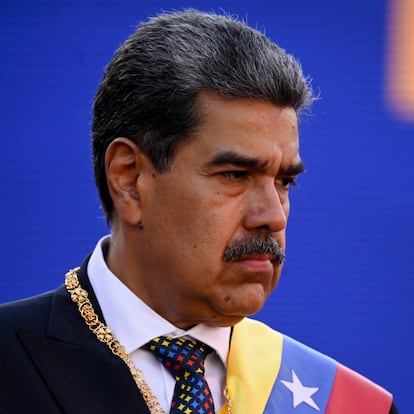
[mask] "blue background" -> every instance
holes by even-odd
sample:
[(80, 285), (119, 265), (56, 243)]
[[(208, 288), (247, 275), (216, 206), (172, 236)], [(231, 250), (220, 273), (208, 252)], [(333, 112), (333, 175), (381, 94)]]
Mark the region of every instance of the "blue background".
[(308, 172), (299, 180), (300, 188), (292, 190), (292, 211), (289, 224), (287, 262), (279, 287), (257, 318), (352, 367), (393, 392), (401, 413), (412, 412), (411, 405), (414, 338), (413, 328), (414, 308), (412, 299), (414, 291), (412, 262), (414, 241), (414, 171), (412, 164), (414, 149), (414, 121), (403, 121), (388, 107), (384, 92), (386, 73), (389, 6), (385, 0), (369, 0), (228, 1), (28, 0), (2, 0), (0, 4), (0, 76), (1, 116), (0, 178), (1, 182), (0, 303), (49, 290), (62, 283), (66, 270), (79, 264), (94, 246), (97, 239), (107, 232), (93, 183), (90, 150), (90, 123), (93, 98), (105, 66), (115, 50), (141, 20), (160, 11), (190, 7), (237, 14), (300, 59), (306, 73), (313, 77), (313, 87), (321, 98), (301, 123), (301, 150)]

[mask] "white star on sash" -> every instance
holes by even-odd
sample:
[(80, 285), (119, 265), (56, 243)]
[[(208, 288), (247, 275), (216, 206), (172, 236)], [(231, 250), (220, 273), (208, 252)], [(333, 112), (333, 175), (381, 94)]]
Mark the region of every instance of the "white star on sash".
[(292, 381), (281, 380), (282, 383), (292, 392), (293, 396), (293, 407), (295, 408), (302, 403), (305, 403), (319, 412), (321, 410), (311, 397), (320, 389), (317, 387), (307, 387), (303, 385), (297, 376), (293, 369), (292, 372)]

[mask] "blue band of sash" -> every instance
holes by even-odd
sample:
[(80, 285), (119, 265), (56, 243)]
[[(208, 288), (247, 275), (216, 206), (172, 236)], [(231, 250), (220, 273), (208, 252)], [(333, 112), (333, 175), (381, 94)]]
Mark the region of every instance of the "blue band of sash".
[[(264, 414), (272, 414), (276, 413), (291, 414), (307, 414), (324, 413), (326, 409), (336, 372), (336, 362), (330, 358), (288, 337), (283, 336), (283, 346), (281, 367), (278, 376), (265, 409)], [(318, 388), (309, 398), (311, 399), (310, 404), (301, 400), (300, 396), (296, 398), (296, 407), (294, 407), (294, 399), (293, 392), (287, 387), (294, 382), (294, 376), (299, 380), (305, 391), (310, 388)]]

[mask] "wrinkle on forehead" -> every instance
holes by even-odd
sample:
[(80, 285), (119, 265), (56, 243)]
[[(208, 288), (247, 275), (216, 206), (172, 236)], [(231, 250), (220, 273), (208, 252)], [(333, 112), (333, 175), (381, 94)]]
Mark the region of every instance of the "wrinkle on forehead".
[(221, 164), (235, 165), (248, 168), (275, 172), (280, 169), (287, 170), (303, 170), (300, 164), (297, 116), (296, 111), (290, 107), (281, 107), (261, 100), (246, 98), (224, 98), (214, 93), (203, 93), (198, 96), (197, 101), (202, 121), (192, 135), (191, 139), (183, 143), (177, 154), (187, 147), (194, 147), (193, 157), (197, 152), (199, 163), (203, 159), (212, 166)]

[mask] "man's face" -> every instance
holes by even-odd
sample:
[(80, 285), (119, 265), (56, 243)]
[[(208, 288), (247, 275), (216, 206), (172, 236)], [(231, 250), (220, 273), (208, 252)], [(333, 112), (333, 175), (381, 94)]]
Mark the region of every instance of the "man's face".
[(178, 146), (170, 171), (161, 174), (154, 171), (152, 183), (145, 194), (141, 194), (143, 231), (137, 257), (146, 273), (138, 295), (155, 310), (177, 326), (185, 328), (200, 322), (221, 326), (232, 325), (244, 317), (259, 311), (278, 282), (282, 268), (279, 246), (284, 250), (286, 225), (289, 212), (289, 185), (303, 169), (298, 150), (298, 136), (297, 117), (294, 109), (278, 107), (258, 100), (242, 99), (223, 99), (214, 94), (202, 94), (198, 100), (203, 117), (202, 122), (194, 137)]

